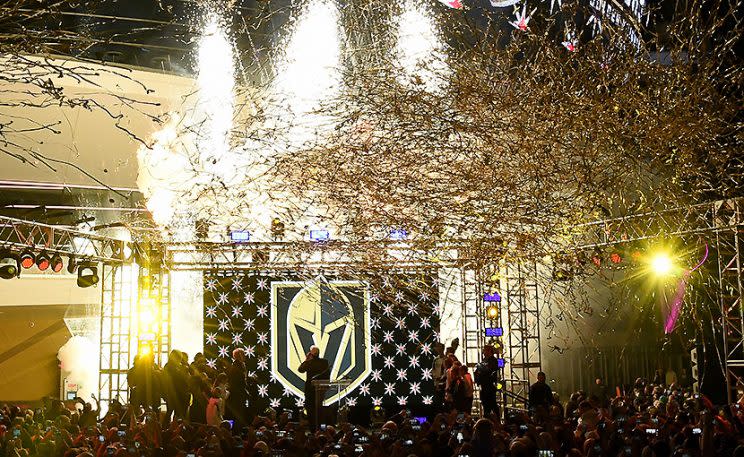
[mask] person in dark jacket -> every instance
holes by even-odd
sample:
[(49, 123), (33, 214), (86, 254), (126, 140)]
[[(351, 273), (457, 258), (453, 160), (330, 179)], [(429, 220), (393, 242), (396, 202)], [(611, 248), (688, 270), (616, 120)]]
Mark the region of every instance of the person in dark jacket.
[[(233, 351), (233, 362), (227, 373), (229, 394), (226, 403), (226, 419), (234, 421), (232, 430), (242, 430), (243, 427), (249, 425), (248, 420), (248, 383), (245, 362), (245, 353), (243, 349), (238, 348)], [(254, 406), (250, 405), (251, 409)]]
[(499, 414), (496, 396), (497, 390), (496, 384), (498, 381), (499, 370), (498, 363), (493, 346), (489, 345), (485, 345), (482, 350), (483, 360), (476, 366), (475, 373), (475, 383), (480, 386), (480, 397), (483, 410), (483, 417), (487, 417), (492, 414)]
[(540, 417), (546, 417), (553, 400), (552, 390), (546, 382), (546, 376), (544, 372), (539, 372), (537, 376), (537, 382), (531, 385), (529, 392), (529, 408), (532, 413)]
[(316, 399), (316, 393), (312, 381), (316, 380), (329, 379), (330, 374), (329, 363), (326, 359), (320, 358), (319, 348), (312, 345), (306, 356), (306, 360), (299, 366), (298, 371), (301, 373), (306, 373), (306, 380), (304, 388), (305, 400), (304, 405), (307, 413), (311, 429), (317, 428), (317, 402), (323, 399)]
[(163, 393), (167, 408), (165, 423), (170, 422), (172, 413), (175, 418), (185, 419), (190, 400), (190, 393), (188, 389), (188, 374), (187, 369), (188, 365), (184, 363), (182, 359), (185, 356), (180, 351), (174, 350), (170, 353), (168, 361), (164, 367), (161, 375), (163, 386)]

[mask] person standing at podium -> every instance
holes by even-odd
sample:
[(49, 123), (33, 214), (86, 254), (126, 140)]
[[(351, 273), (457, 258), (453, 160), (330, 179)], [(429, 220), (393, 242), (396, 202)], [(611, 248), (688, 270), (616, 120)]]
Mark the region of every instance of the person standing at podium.
[(313, 345), (307, 354), (305, 362), (301, 363), (298, 369), (299, 373), (306, 373), (306, 379), (304, 389), (305, 400), (304, 404), (310, 424), (314, 430), (317, 426), (317, 404), (316, 393), (311, 381), (318, 380), (329, 379), (330, 375), (329, 368), (329, 363), (326, 359), (320, 358), (319, 348)]

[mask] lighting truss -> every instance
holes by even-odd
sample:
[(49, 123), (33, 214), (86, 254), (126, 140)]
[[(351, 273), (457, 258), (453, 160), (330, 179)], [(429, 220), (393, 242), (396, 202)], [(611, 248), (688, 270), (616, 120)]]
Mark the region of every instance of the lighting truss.
[(121, 263), (125, 261), (124, 256), (125, 246), (131, 248), (130, 243), (120, 240), (68, 228), (0, 216), (0, 246), (10, 249), (20, 251), (26, 249), (45, 250), (49, 253), (75, 257), (93, 261), (109, 263)]

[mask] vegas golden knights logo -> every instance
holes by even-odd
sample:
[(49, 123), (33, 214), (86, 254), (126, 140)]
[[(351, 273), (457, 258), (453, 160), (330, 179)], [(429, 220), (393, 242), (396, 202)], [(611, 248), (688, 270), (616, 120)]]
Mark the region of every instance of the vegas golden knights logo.
[(272, 309), (272, 372), (285, 388), (302, 398), (305, 381), (305, 373), (299, 373), (298, 368), (312, 345), (318, 346), (322, 358), (328, 360), (330, 368), (330, 380), (348, 379), (352, 384), (341, 392), (329, 391), (323, 404), (327, 405), (339, 400), (362, 383), (371, 371), (369, 294), (367, 285), (359, 281), (328, 281), (322, 276), (313, 281), (303, 282), (273, 282), (271, 291)]

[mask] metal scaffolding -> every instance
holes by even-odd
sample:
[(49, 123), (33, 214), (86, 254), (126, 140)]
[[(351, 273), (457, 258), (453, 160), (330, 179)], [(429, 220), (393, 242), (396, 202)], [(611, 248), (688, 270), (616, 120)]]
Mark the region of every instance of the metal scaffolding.
[(742, 266), (744, 251), (744, 209), (742, 201), (728, 200), (720, 203), (715, 209), (715, 222), (717, 226), (734, 226), (734, 230), (720, 230), (716, 232), (716, 242), (719, 282), (719, 296), (721, 311), (723, 348), (725, 356), (725, 362), (724, 371), (726, 380), (728, 404), (737, 400), (736, 393), (737, 387), (744, 387), (744, 316), (742, 308), (744, 293), (744, 277)]
[(539, 304), (540, 296), (538, 290), (538, 265), (535, 260), (509, 263), (504, 266), (503, 288), (504, 292), (503, 305), (506, 312), (506, 326), (504, 330), (506, 337), (506, 371), (509, 375), (505, 380), (506, 390), (516, 395), (507, 397), (508, 406), (526, 408), (525, 400), (529, 393), (530, 379), (534, 379), (541, 368)]
[(44, 250), (51, 254), (57, 254), (97, 262), (103, 262), (119, 264), (125, 261), (127, 252), (132, 252), (133, 246), (131, 242), (124, 241), (68, 228), (0, 216), (0, 246), (18, 252), (28, 249), (40, 251)]
[(132, 317), (137, 298), (137, 279), (138, 273), (136, 267), (130, 265), (108, 266), (104, 264), (102, 276), (102, 296), (101, 309), (99, 379), (99, 397), (103, 408), (107, 410), (111, 401), (116, 400), (123, 402), (128, 401), (127, 371), (136, 350), (136, 337), (132, 338), (133, 334), (137, 330), (132, 328)]

